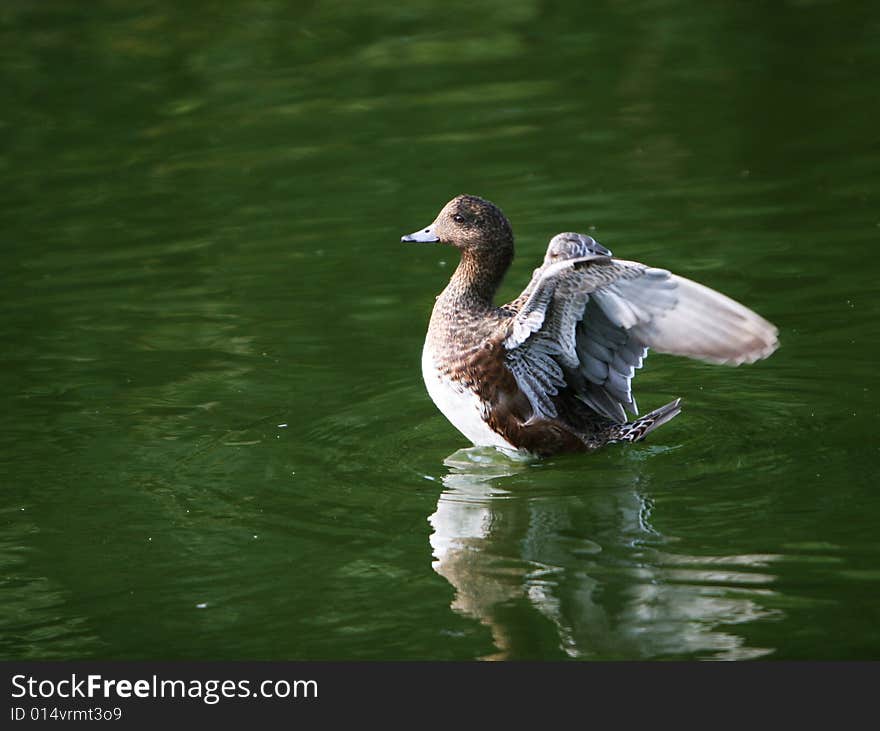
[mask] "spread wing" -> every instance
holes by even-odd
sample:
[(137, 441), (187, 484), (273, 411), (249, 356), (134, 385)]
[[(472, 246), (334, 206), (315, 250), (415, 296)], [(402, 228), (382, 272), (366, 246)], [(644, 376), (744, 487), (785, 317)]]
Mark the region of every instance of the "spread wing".
[(527, 291), (511, 304), (516, 313), (505, 325), (506, 362), (534, 410), (533, 418), (554, 418), (558, 413), (552, 397), (567, 387), (596, 411), (616, 421), (626, 421), (625, 409), (638, 413), (631, 387), (632, 378), (651, 348), (661, 352), (685, 356), (713, 363), (737, 365), (768, 357), (777, 347), (777, 329), (754, 312), (714, 290), (661, 269), (597, 254), (548, 264), (536, 271)]

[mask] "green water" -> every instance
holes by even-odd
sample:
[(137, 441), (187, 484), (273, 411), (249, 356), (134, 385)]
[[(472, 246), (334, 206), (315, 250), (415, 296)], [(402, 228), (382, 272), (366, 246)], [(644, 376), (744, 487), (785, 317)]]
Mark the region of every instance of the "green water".
[[(880, 512), (878, 414), (880, 183), (880, 6), (871, 2), (461, 2), (159, 3), (106, 1), (91, 3), (10, 1), (0, 6), (0, 381), (5, 411), (0, 428), (0, 657), (171, 659), (772, 658), (880, 658)], [(780, 327), (781, 350), (763, 363), (731, 370), (653, 354), (635, 381), (639, 404), (648, 410), (681, 395), (685, 412), (644, 444), (527, 464), (471, 449), (431, 404), (420, 379), (420, 351), (430, 309), (455, 264), (452, 250), (399, 244), (460, 191), (498, 202), (513, 221), (519, 253), (500, 296), (516, 296), (554, 232), (589, 232), (620, 256), (671, 269), (741, 299)]]

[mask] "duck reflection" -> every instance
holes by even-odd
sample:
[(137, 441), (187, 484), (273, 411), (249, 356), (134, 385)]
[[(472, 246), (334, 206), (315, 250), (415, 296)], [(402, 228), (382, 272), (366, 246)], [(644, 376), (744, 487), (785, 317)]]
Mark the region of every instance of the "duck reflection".
[(546, 657), (547, 620), (561, 652), (576, 658), (629, 659), (703, 657), (717, 659), (745, 659), (770, 654), (773, 648), (751, 647), (732, 628), (773, 614), (760, 601), (771, 594), (775, 577), (766, 570), (778, 557), (771, 555), (687, 556), (665, 550), (673, 541), (655, 531), (650, 522), (651, 502), (644, 495), (643, 471), (637, 468), (645, 452), (632, 452), (633, 468), (623, 476), (617, 463), (613, 475), (601, 470), (593, 474), (594, 490), (587, 476), (574, 492), (537, 493), (522, 485), (504, 489), (516, 476), (541, 467), (488, 449), (471, 448), (457, 451), (443, 461), (449, 469), (435, 512), (429, 517), (434, 570), (455, 588), (451, 609), (488, 627), (496, 650), (484, 659)]

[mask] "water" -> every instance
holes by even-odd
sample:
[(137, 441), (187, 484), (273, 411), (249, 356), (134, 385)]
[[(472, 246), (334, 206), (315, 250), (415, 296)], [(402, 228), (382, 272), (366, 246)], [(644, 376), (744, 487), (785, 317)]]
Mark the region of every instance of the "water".
[[(0, 658), (246, 659), (385, 658), (880, 659), (880, 493), (877, 488), (878, 316), (880, 10), (869, 2), (701, 3), (666, 0), (589, 3), (446, 3), (292, 4), (267, 1), (238, 8), (206, 4), (7, 2), (0, 11), (0, 226), (2, 377), (0, 564)], [(643, 410), (683, 396), (685, 412), (644, 444), (527, 464), (467, 446), (430, 403), (421, 381), (418, 359), (430, 309), (455, 264), (452, 250), (399, 244), (459, 191), (480, 194), (500, 204), (513, 221), (519, 253), (500, 297), (515, 297), (558, 230), (589, 232), (621, 256), (674, 270), (741, 299), (780, 327), (782, 348), (767, 362), (731, 370), (652, 354), (635, 383)]]

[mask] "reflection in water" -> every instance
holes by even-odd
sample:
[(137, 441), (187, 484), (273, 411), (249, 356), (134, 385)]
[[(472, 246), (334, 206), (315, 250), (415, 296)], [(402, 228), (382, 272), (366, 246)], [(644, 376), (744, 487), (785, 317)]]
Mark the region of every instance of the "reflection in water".
[(529, 631), (514, 607), (531, 607), (554, 626), (560, 650), (572, 658), (662, 658), (692, 656), (720, 659), (748, 659), (770, 654), (774, 649), (747, 646), (744, 638), (730, 628), (773, 615), (760, 600), (776, 593), (770, 588), (776, 577), (765, 569), (780, 557), (773, 555), (690, 556), (664, 550), (672, 540), (659, 534), (649, 523), (651, 504), (633, 485), (639, 477), (575, 495), (530, 495), (506, 490), (498, 484), (531, 468), (526, 461), (514, 461), (490, 449), (462, 449), (444, 460), (450, 471), (444, 478), (444, 490), (429, 521), (433, 528), (430, 541), (435, 559), (432, 567), (456, 589), (451, 607), (456, 613), (476, 619), (490, 629), (497, 652), (486, 659), (504, 659), (528, 656)]

